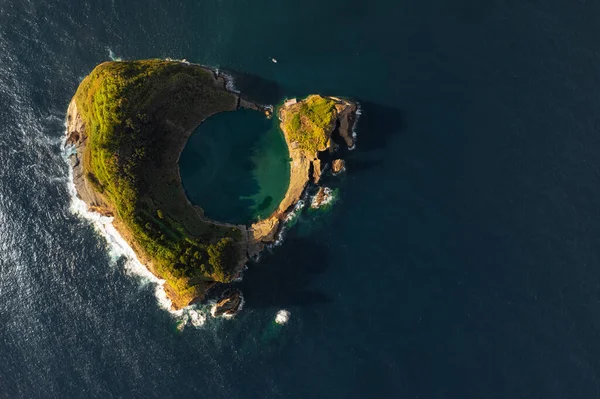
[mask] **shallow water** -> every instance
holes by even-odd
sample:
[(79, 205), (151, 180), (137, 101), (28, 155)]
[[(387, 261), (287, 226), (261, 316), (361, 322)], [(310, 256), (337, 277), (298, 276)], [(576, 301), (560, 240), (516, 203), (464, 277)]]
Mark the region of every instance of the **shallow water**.
[(186, 193), (191, 202), (202, 207), (207, 217), (220, 221), (241, 224), (249, 224), (257, 219), (269, 216), (283, 199), (289, 183), (289, 157), (288, 150), (277, 120), (267, 118), (261, 113), (251, 110), (244, 109), (236, 111), (217, 114), (207, 119), (194, 131), (181, 155), (180, 162), (180, 172)]

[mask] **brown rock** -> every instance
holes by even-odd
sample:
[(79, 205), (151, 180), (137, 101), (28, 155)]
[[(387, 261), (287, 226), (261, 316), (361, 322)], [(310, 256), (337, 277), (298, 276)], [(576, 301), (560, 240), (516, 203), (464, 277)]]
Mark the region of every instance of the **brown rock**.
[(214, 307), (211, 314), (215, 317), (218, 317), (222, 315), (232, 315), (236, 313), (240, 308), (242, 301), (243, 297), (241, 291), (234, 289), (228, 289)]
[(264, 219), (253, 224), (248, 230), (249, 237), (248, 238), (248, 244), (247, 248), (248, 256), (255, 257), (263, 250), (265, 243), (270, 243), (275, 241), (275, 237), (280, 223), (278, 215), (272, 215), (271, 217)]
[(312, 161), (313, 175), (313, 181), (316, 185), (319, 181), (321, 176), (321, 162), (318, 158)]
[(313, 198), (311, 202), (311, 208), (316, 209), (331, 202), (332, 198), (332, 191), (330, 188), (326, 187), (319, 187), (319, 189), (317, 193)]
[(325, 191), (324, 187), (320, 187), (311, 205), (314, 208), (318, 208), (322, 203), (325, 198)]
[(332, 170), (335, 174), (339, 173), (345, 169), (345, 161), (341, 159), (337, 159), (332, 162)]

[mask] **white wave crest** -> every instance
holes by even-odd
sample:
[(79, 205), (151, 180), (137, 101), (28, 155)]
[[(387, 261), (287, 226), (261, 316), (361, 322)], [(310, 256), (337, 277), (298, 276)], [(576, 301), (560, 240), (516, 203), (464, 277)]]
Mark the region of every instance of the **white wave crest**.
[(277, 312), (275, 319), (274, 318), (275, 323), (282, 325), (286, 324), (289, 320), (291, 314), (288, 310), (282, 309)]
[(243, 276), (244, 272), (248, 270), (248, 266), (246, 265), (245, 264), (238, 274), (231, 282), (238, 283), (243, 281)]
[(225, 72), (221, 71), (217, 69), (216, 71), (218, 76), (220, 76), (224, 77), (226, 84), (226, 89), (234, 93), (240, 93), (240, 91), (236, 88), (235, 83), (235, 79), (229, 74)]
[[(355, 141), (356, 141), (358, 134), (356, 128), (357, 128), (357, 124), (359, 119), (362, 114), (362, 111), (361, 104), (357, 102), (357, 109), (355, 114), (356, 118), (353, 124), (352, 129), (352, 136), (354, 140)], [(349, 149), (353, 150), (356, 146), (354, 145)]]
[(177, 329), (182, 332), (187, 326), (191, 326), (197, 329), (202, 328), (205, 324), (207, 320), (207, 314), (202, 310), (193, 306), (190, 306), (183, 309), (178, 317), (179, 321), (177, 324)]
[(113, 51), (112, 49), (108, 48), (109, 58), (110, 60), (115, 61), (122, 61), (122, 58), (117, 56), (116, 55)]
[(273, 244), (266, 246), (270, 249), (283, 245), (285, 234), (288, 229), (288, 226), (293, 224), (300, 215), (302, 210), (306, 204), (306, 199), (307, 193), (305, 192), (302, 199), (299, 200), (291, 211), (287, 213), (283, 219), (284, 225), (281, 227)]
[(285, 216), (284, 221), (285, 223), (292, 221), (298, 216), (299, 216), (300, 211), (304, 208), (305, 204), (305, 199), (300, 199), (296, 204), (292, 210)]
[(199, 328), (201, 327), (206, 323), (207, 317), (205, 313), (199, 310), (195, 309), (189, 309), (188, 311), (190, 322), (195, 328)]
[[(193, 63), (191, 63), (186, 59), (175, 59), (168, 57), (164, 59), (166, 60), (165, 61), (179, 62), (187, 65), (191, 65)], [(199, 64), (193, 64), (196, 65), (201, 65)]]

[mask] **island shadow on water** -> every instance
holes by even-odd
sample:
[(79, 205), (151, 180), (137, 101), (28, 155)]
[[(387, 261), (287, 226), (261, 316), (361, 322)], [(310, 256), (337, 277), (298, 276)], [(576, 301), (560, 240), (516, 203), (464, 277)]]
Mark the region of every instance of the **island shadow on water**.
[(362, 114), (358, 120), (356, 128), (358, 135), (356, 152), (346, 158), (346, 162), (349, 173), (360, 173), (377, 167), (383, 162), (383, 155), (379, 154), (379, 151), (385, 149), (393, 136), (398, 135), (405, 131), (405, 119), (401, 110), (387, 106), (371, 102), (364, 102), (360, 101)]
[(247, 308), (261, 308), (276, 307), (291, 308), (301, 306), (303, 307), (332, 302), (332, 298), (324, 292), (309, 287), (320, 274), (324, 273), (330, 263), (328, 252), (324, 246), (306, 238), (294, 235), (291, 231), (282, 247), (275, 248), (272, 253), (265, 254), (259, 263), (250, 265), (250, 270), (244, 276), (244, 280), (235, 286), (243, 290)]

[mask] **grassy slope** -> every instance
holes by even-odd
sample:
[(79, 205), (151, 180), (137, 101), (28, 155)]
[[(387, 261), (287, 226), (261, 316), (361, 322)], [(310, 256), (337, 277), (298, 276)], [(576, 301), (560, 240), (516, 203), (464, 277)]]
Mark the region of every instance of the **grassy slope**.
[(88, 138), (83, 159), (86, 176), (112, 207), (118, 223), (126, 228), (135, 247), (150, 259), (157, 274), (166, 279), (179, 298), (180, 306), (202, 294), (209, 281), (229, 281), (238, 260), (238, 242), (241, 237), (240, 231), (232, 227), (218, 226), (202, 220), (196, 211), (186, 200), (178, 176), (177, 157), (191, 130), (203, 119), (215, 113), (235, 109), (236, 97), (217, 85), (211, 73), (200, 67), (159, 60), (109, 62), (98, 65), (80, 85), (75, 96), (76, 104), (85, 124)]
[(297, 105), (292, 106), (292, 116), (285, 121), (284, 129), (288, 134), (291, 141), (297, 141), (300, 147), (312, 154), (327, 149), (329, 142), (329, 131), (332, 123), (336, 116), (335, 104), (334, 100), (316, 95), (311, 95)]

